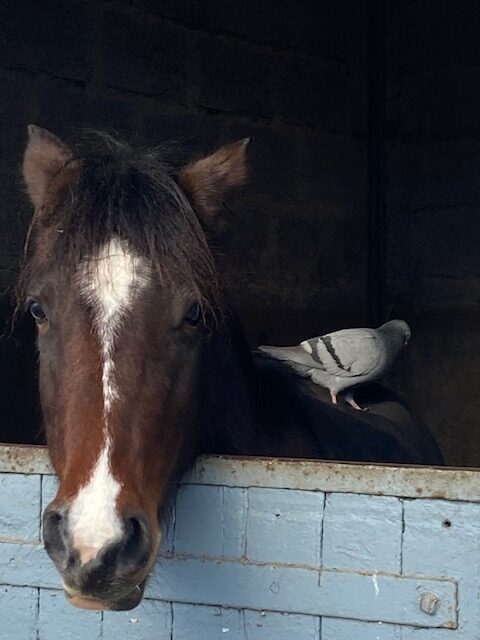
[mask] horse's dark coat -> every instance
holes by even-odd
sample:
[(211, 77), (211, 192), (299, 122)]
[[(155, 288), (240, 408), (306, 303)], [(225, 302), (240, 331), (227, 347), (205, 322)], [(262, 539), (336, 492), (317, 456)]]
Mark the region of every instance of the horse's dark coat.
[(238, 324), (233, 322), (217, 332), (206, 351), (202, 365), (204, 372), (202, 395), (204, 401), (205, 423), (208, 427), (203, 447), (206, 452), (270, 456), (309, 457), (323, 459), (428, 464), (443, 464), (443, 458), (431, 434), (413, 418), (403, 402), (392, 392), (379, 385), (372, 385), (356, 391), (370, 411), (360, 413), (345, 405), (336, 406), (331, 404), (328, 392), (300, 377), (284, 364), (258, 355), (251, 358)]

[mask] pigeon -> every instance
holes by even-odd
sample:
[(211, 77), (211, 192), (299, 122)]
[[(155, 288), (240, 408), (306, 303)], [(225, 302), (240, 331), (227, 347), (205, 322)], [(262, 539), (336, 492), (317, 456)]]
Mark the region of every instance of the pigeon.
[(333, 405), (337, 403), (337, 394), (346, 390), (345, 399), (354, 409), (363, 410), (355, 401), (350, 388), (376, 380), (383, 376), (409, 341), (411, 334), (408, 324), (402, 320), (392, 320), (375, 329), (367, 328), (354, 328), (341, 330), (318, 337), (305, 340), (298, 345), (290, 347), (260, 346), (259, 350), (269, 357), (284, 361), (303, 377), (308, 377), (315, 383), (329, 390)]

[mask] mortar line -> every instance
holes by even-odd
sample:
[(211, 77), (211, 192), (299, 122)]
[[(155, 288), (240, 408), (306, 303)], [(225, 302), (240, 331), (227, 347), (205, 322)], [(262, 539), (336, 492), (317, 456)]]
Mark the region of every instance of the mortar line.
[(323, 493), (323, 501), (322, 518), (320, 530), (319, 560), (320, 570), (321, 572), (323, 569), (323, 558), (324, 536), (324, 530), (325, 516), (327, 497), (327, 493)]
[(401, 523), (402, 527), (401, 532), (400, 557), (400, 575), (403, 575), (403, 568), (404, 560), (403, 562), (404, 545), (405, 523), (405, 501), (400, 499), (401, 505)]
[(40, 476), (40, 486), (39, 507), (38, 530), (38, 539), (41, 544), (42, 540), (42, 524), (43, 502), (43, 479), (44, 477), (42, 473)]

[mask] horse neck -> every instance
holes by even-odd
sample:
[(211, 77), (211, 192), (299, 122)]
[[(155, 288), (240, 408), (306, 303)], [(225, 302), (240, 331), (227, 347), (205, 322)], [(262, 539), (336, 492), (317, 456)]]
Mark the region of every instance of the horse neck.
[(223, 323), (214, 333), (204, 351), (201, 366), (201, 421), (204, 437), (202, 448), (204, 452), (217, 453), (248, 454), (258, 449), (259, 434), (255, 415), (256, 397), (256, 384), (255, 371), (249, 347), (240, 325), (234, 319)]
[(209, 342), (202, 359), (200, 421), (203, 438), (199, 452), (238, 455), (314, 457), (319, 455), (317, 439), (312, 431), (304, 394), (298, 377), (280, 363), (262, 358), (258, 361), (254, 361), (241, 326), (235, 319), (220, 327)]

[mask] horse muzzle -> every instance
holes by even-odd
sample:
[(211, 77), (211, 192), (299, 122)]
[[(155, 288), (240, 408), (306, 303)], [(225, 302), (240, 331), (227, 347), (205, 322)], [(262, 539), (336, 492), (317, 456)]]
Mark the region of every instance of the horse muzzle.
[(115, 598), (101, 598), (85, 595), (75, 589), (64, 583), (64, 592), (67, 599), (70, 604), (78, 608), (90, 610), (105, 610), (120, 611), (133, 609), (140, 603), (143, 597), (144, 590), (146, 579), (141, 584), (137, 585), (132, 589), (121, 595), (116, 594)]
[(99, 549), (75, 547), (69, 534), (68, 517), (68, 510), (50, 506), (45, 510), (43, 535), (45, 547), (63, 579), (65, 594), (72, 605), (86, 609), (128, 610), (138, 605), (142, 598), (147, 575), (155, 558), (157, 545), (153, 541), (147, 519), (141, 512), (124, 519), (121, 537), (105, 544)]

